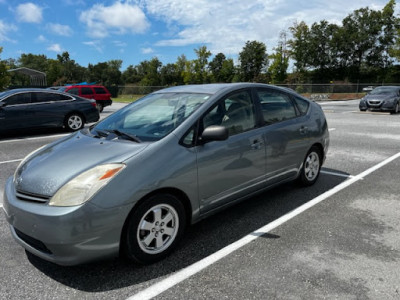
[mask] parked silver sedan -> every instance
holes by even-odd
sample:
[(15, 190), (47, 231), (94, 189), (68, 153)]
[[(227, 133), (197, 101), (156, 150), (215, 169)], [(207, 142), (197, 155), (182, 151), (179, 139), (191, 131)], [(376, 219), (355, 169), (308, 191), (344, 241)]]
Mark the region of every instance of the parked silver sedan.
[(95, 125), (38, 149), (23, 160), (12, 178), (8, 179), (5, 190), (3, 207), (13, 236), (26, 250), (46, 260), (62, 265), (74, 265), (123, 253), (137, 263), (150, 263), (162, 259), (172, 251), (180, 239), (186, 227), (236, 202), (244, 200), (255, 194), (287, 181), (296, 180), (305, 186), (316, 183), (329, 146), (329, 136), (327, 122), (320, 106), (289, 90), (262, 84), (239, 83), (233, 84), (191, 85), (174, 87), (155, 92), (122, 109)]

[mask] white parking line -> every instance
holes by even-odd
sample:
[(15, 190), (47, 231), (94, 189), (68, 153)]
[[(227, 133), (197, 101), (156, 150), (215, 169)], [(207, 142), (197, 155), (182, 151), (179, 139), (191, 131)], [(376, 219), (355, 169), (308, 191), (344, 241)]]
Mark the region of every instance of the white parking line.
[(337, 129), (335, 128), (329, 128), (329, 131), (335, 131)]
[(0, 164), (5, 164), (9, 163), (18, 162), (22, 161), (24, 159), (14, 159), (16, 160), (2, 161), (1, 160)]
[(150, 299), (159, 295), (165, 291), (194, 275), (237, 250), (248, 244), (254, 240), (281, 225), (335, 194), (360, 180), (394, 160), (400, 157), (400, 152), (359, 174), (359, 175), (352, 177), (331, 189), (285, 215), (261, 228), (251, 233), (239, 240), (193, 264), (152, 285), (138, 293), (128, 298), (128, 300), (141, 300)]
[(349, 178), (353, 178), (354, 176), (346, 174), (341, 173), (333, 172), (322, 170), (321, 169), (321, 173), (324, 174), (336, 176), (340, 177)]
[(24, 138), (16, 139), (0, 141), (0, 144), (3, 143), (18, 142), (23, 141), (36, 140), (50, 138), (56, 138), (66, 136), (70, 134), (58, 134), (58, 135), (40, 136), (41, 137)]

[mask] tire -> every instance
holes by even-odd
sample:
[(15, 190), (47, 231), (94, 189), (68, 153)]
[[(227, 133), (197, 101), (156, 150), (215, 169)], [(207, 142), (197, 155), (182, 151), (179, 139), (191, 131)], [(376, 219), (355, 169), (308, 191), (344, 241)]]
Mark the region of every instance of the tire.
[(164, 258), (172, 252), (181, 238), (185, 229), (186, 221), (185, 209), (181, 201), (175, 196), (168, 194), (158, 194), (146, 200), (131, 213), (126, 225), (122, 238), (123, 253), (129, 259), (134, 262), (142, 264), (151, 264)]
[(104, 108), (103, 104), (99, 103), (96, 103), (96, 107), (98, 110), (100, 114), (102, 112)]
[(318, 147), (313, 146), (307, 154), (304, 160), (302, 169), (301, 170), (299, 178), (299, 183), (303, 186), (310, 186), (314, 184), (317, 180), (319, 176), (321, 167), (322, 165), (322, 156), (321, 152)]
[(84, 126), (84, 119), (81, 114), (77, 113), (70, 113), (65, 119), (64, 124), (65, 128), (69, 131), (76, 131), (82, 129)]

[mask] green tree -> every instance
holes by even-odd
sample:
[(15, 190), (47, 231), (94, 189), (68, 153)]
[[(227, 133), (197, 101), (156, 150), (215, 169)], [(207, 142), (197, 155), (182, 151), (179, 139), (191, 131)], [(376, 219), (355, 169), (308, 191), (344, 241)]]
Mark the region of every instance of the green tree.
[(232, 59), (226, 59), (226, 56), (222, 53), (218, 53), (209, 64), (209, 69), (211, 73), (213, 82), (232, 82), (232, 80), (235, 74), (235, 69), (234, 64)]
[(257, 79), (260, 75), (268, 63), (268, 56), (266, 50), (266, 46), (264, 43), (255, 41), (247, 41), (245, 46), (239, 54), (240, 69), (241, 75), (243, 81), (257, 81)]
[(288, 43), (290, 53), (290, 57), (293, 58), (295, 67), (297, 72), (304, 73), (309, 67), (309, 59), (310, 37), (310, 32), (308, 27), (306, 23), (303, 21), (299, 23), (295, 22), (289, 29), (293, 37)]
[(210, 82), (209, 81), (208, 64), (208, 59), (211, 55), (211, 53), (209, 50), (208, 51), (206, 46), (202, 46), (194, 50), (197, 56), (197, 58), (194, 62), (194, 74), (195, 82), (193, 83), (200, 83), (198, 84)]
[(122, 72), (122, 81), (124, 84), (133, 83), (139, 83), (142, 77), (138, 74), (138, 70), (133, 65), (129, 65), (127, 69), (126, 70)]
[(269, 59), (272, 61), (267, 71), (270, 73), (272, 83), (280, 83), (284, 82), (287, 77), (287, 71), (289, 64), (289, 57), (288, 52), (286, 46), (286, 31), (282, 32), (281, 31), (280, 40), (276, 49), (275, 47), (275, 53), (269, 56)]
[[(8, 71), (8, 67), (6, 63), (0, 60), (0, 91), (4, 90), (9, 86), (11, 79), (11, 77)], [(3, 49), (4, 48), (0, 47), (0, 54), (2, 53)]]
[(161, 84), (160, 70), (162, 66), (162, 63), (156, 56), (149, 61), (142, 61), (138, 67), (139, 72), (138, 73), (143, 76), (140, 82), (141, 86), (160, 86)]

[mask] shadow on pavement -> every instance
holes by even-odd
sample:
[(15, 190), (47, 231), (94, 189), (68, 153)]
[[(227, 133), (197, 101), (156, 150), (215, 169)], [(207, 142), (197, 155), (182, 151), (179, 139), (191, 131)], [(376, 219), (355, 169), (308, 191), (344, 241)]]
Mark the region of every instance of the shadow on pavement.
[[(180, 270), (204, 258), (277, 219), (346, 180), (344, 177), (325, 174), (321, 174), (317, 183), (313, 187), (301, 188), (295, 183), (288, 183), (262, 193), (227, 209), (200, 222), (188, 228), (178, 248), (167, 258), (151, 265), (143, 266), (136, 265), (121, 258), (117, 258), (110, 261), (104, 261), (73, 267), (62, 267), (43, 260), (31, 254), (27, 253), (29, 261), (42, 272), (53, 279), (69, 287), (86, 292), (103, 292), (139, 284), (165, 276)], [(261, 237), (269, 239), (275, 239), (281, 237), (268, 233)], [(344, 172), (334, 171), (340, 174)]]

